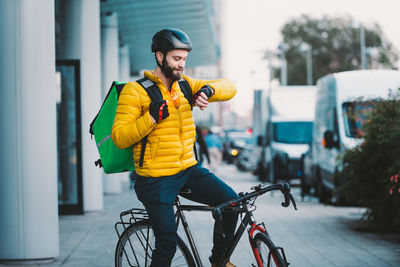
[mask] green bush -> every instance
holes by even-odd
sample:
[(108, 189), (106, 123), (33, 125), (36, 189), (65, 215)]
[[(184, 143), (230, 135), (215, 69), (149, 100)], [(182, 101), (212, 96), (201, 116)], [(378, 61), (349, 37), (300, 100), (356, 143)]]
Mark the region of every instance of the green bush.
[(394, 94), (390, 94), (389, 100), (380, 100), (375, 102), (375, 107), (370, 113), (368, 122), (364, 126), (364, 142), (355, 148), (346, 152), (343, 156), (343, 169), (338, 175), (345, 178), (342, 185), (339, 189), (339, 193), (344, 197), (344, 200), (353, 203), (358, 203), (368, 208), (365, 217), (368, 226), (374, 230), (394, 232), (400, 233), (400, 92)]

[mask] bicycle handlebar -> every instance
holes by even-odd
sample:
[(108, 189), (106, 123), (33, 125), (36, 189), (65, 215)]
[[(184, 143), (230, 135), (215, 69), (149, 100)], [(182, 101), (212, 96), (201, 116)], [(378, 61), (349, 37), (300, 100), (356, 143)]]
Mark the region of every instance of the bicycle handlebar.
[(291, 204), (289, 203), (292, 202), (294, 209), (297, 210), (297, 208), (296, 203), (292, 194), (291, 195), (290, 185), (287, 183), (286, 183), (282, 185), (282, 187), (281, 192), (283, 193), (285, 200), (286, 201), (281, 203), (283, 207), (287, 207)]
[(217, 224), (217, 232), (223, 233), (222, 228), (221, 230), (222, 211), (224, 208), (236, 206), (239, 203), (244, 203), (249, 200), (257, 197), (270, 191), (280, 190), (284, 196), (285, 201), (280, 204), (284, 207), (288, 207), (292, 201), (294, 209), (297, 210), (296, 203), (290, 189), (290, 185), (287, 183), (282, 184), (274, 184), (263, 188), (261, 184), (252, 188), (254, 191), (245, 194), (236, 199), (225, 202), (215, 207), (212, 211), (212, 215), (215, 220)]

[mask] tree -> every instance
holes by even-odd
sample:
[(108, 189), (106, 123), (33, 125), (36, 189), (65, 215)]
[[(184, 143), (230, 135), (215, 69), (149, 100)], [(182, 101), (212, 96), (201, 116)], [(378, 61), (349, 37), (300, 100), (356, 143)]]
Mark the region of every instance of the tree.
[(339, 193), (344, 197), (345, 201), (352, 203), (358, 203), (368, 208), (365, 215), (368, 228), (375, 230), (400, 233), (400, 160), (398, 156), (400, 153), (400, 120), (398, 120), (400, 113), (400, 87), (397, 92), (393, 92), (388, 100), (379, 100), (375, 102), (375, 106), (369, 116), (369, 120), (364, 126), (364, 142), (359, 146), (351, 150), (346, 151), (343, 156), (343, 169), (337, 175), (337, 180), (341, 177), (346, 177), (342, 185), (339, 189)]
[[(288, 85), (303, 85), (307, 83), (306, 62), (305, 52), (300, 51), (300, 47), (304, 43), (312, 46), (313, 72), (313, 84), (321, 77), (327, 74), (336, 72), (360, 69), (361, 67), (360, 29), (354, 26), (354, 20), (350, 17), (331, 17), (325, 16), (320, 19), (312, 18), (306, 15), (292, 19), (284, 25), (281, 31), (283, 38), (283, 42), (288, 44), (288, 49), (285, 55), (287, 62)], [(369, 66), (375, 66), (394, 69), (395, 63), (398, 59), (397, 52), (393, 46), (385, 37), (379, 25), (375, 24), (367, 27), (364, 24), (365, 34), (365, 43), (367, 48), (373, 48), (374, 55), (368, 56), (368, 60)], [(280, 77), (280, 68), (274, 69), (274, 78)]]

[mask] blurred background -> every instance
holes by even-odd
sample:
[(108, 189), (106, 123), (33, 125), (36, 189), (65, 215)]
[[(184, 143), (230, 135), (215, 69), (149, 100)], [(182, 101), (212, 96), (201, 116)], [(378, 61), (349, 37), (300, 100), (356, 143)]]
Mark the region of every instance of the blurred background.
[(194, 108), (194, 118), (203, 138), (212, 133), (220, 139), (215, 158), (229, 164), (263, 182), (289, 181), (300, 186), (302, 196), (311, 195), (326, 203), (337, 203), (342, 198), (336, 193), (344, 178), (334, 178), (343, 169), (343, 162), (337, 159), (347, 150), (352, 149), (363, 142), (362, 127), (367, 120), (364, 110), (374, 110), (376, 98), (387, 99), (389, 92), (400, 88), (400, 32), (398, 26), (399, 0), (343, 0), (329, 1), (305, 0), (299, 1), (233, 0), (0, 0), (0, 80), (3, 85), (0, 95), (1, 152), (0, 209), (0, 259), (9, 260), (47, 259), (59, 256), (59, 215), (101, 212), (104, 208), (104, 196), (121, 193), (123, 184), (129, 179), (127, 173), (107, 175), (93, 163), (99, 158), (94, 141), (89, 133), (89, 126), (96, 115), (113, 81), (129, 82), (141, 78), (144, 70), (153, 70), (156, 64), (150, 48), (152, 35), (163, 28), (179, 28), (188, 34), (193, 44), (185, 72), (189, 76), (201, 79), (229, 78), (239, 90), (233, 101), (211, 104), (205, 112)]

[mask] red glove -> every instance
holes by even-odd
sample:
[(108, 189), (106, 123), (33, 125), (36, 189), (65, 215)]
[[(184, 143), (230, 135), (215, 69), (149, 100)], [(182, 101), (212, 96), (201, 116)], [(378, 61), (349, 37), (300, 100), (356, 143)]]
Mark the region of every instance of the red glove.
[(202, 91), (209, 99), (214, 93), (214, 91), (210, 86), (206, 85), (202, 87), (198, 92), (193, 95), (193, 103), (196, 103), (196, 101)]
[(151, 102), (150, 106), (149, 107), (149, 112), (152, 117), (156, 120), (156, 122), (160, 121), (168, 117), (169, 115), (168, 109), (168, 105), (166, 100), (162, 100), (162, 101), (155, 102)]

